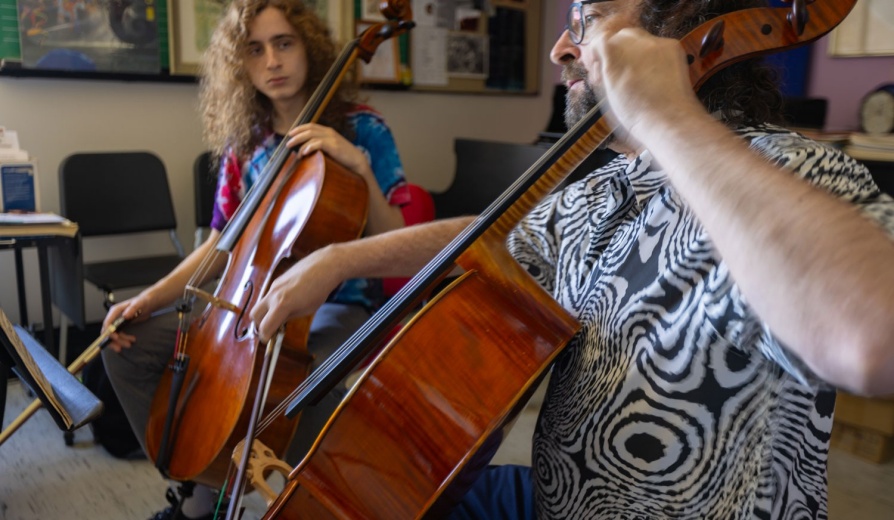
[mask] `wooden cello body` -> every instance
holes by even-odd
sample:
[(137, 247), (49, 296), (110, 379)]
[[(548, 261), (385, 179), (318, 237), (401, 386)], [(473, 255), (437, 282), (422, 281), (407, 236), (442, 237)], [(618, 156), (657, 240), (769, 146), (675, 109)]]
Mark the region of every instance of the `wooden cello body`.
[[(328, 423), (305, 459), (293, 470), (284, 489), (264, 519), (404, 519), (442, 516), (461, 498), (552, 361), (577, 328), (577, 323), (514, 261), (504, 246), (510, 229), (612, 132), (596, 109), (562, 139), (515, 184), (396, 296), (418, 302), (423, 287), (442, 278), (456, 263), (467, 272), (428, 303), (376, 357)], [(836, 26), (850, 11), (857, 0), (819, 0), (810, 4), (796, 0), (791, 9), (751, 9), (723, 15), (694, 30), (680, 41), (690, 58), (692, 84), (696, 88), (721, 67), (753, 56), (815, 40)], [(316, 372), (299, 388), (297, 401), (304, 401), (325, 378)], [(368, 349), (360, 339), (345, 344), (343, 360), (356, 359), (352, 349)], [(395, 302), (379, 312), (402, 315), (403, 303)], [(381, 327), (374, 323), (367, 332), (375, 337)], [(332, 366), (334, 375), (344, 369)]]
[[(366, 220), (367, 185), (360, 176), (346, 170), (320, 153), (299, 160), (292, 153), (280, 170), (281, 174), (268, 191), (261, 204), (262, 210), (250, 220), (235, 248), (215, 294), (216, 298), (234, 304), (238, 310), (230, 310), (209, 304), (192, 322), (187, 336), (191, 359), (185, 378), (186, 389), (177, 414), (167, 473), (173, 480), (191, 480), (216, 487), (225, 481), (233, 449), (246, 431), (249, 414), (247, 405), (256, 388), (263, 349), (251, 326), (248, 313), (274, 279), (296, 261), (311, 252), (333, 242), (350, 240), (359, 237)], [(307, 350), (307, 339), (312, 317), (290, 321), (268, 395), (269, 409), (276, 406), (309, 374), (312, 359)], [(156, 393), (146, 434), (147, 448), (153, 460), (157, 460), (170, 398), (172, 371), (166, 371)], [(298, 421), (281, 417), (266, 430), (260, 439), (279, 455), (284, 451), (294, 434)]]
[(451, 494), (446, 488), (455, 480), (471, 484), (482, 465), (487, 463), (512, 422), (542, 378), (545, 369), (580, 325), (533, 282), (519, 266), (510, 276), (521, 284), (514, 287), (473, 268), (440, 294), (409, 323), (369, 367), (312, 450), (268, 514), (268, 518), (416, 518), (421, 511), (447, 511), (463, 493)]

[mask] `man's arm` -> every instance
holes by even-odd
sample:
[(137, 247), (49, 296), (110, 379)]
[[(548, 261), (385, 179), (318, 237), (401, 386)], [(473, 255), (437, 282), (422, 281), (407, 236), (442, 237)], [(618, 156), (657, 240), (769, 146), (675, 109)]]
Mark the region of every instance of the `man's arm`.
[(267, 293), (251, 311), (252, 320), (257, 326), (262, 341), (269, 339), (286, 320), (312, 314), (340, 283), (350, 278), (368, 278), (413, 276), (449, 244), (451, 240), (473, 221), (473, 217), (462, 217), (412, 226), (348, 242), (334, 244), (318, 250), (307, 256), (275, 280)]
[[(861, 393), (881, 394), (894, 392), (894, 272), (890, 265), (894, 255), (894, 242), (878, 225), (860, 215), (857, 209), (768, 163), (705, 111), (689, 88), (683, 52), (674, 41), (651, 39), (638, 31), (623, 31), (610, 40), (601, 40), (609, 101), (621, 122), (663, 164), (673, 184), (699, 218), (752, 307), (779, 339), (827, 382)], [(637, 71), (621, 63), (634, 64), (652, 78), (637, 80)], [(653, 78), (670, 78), (667, 82)]]

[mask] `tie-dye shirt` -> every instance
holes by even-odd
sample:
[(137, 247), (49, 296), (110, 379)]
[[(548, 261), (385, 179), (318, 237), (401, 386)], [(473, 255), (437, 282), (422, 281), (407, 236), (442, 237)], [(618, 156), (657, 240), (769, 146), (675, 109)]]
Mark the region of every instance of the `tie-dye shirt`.
[[(355, 135), (352, 143), (363, 151), (369, 161), (379, 187), (391, 205), (402, 206), (409, 202), (406, 190), (396, 190), (405, 183), (404, 172), (392, 134), (380, 114), (370, 107), (358, 104), (348, 115), (349, 122), (353, 127)], [(211, 227), (219, 231), (224, 228), (249, 190), (257, 180), (284, 137), (271, 132), (248, 159), (242, 162), (232, 153), (227, 153), (221, 161)], [(383, 301), (381, 281), (376, 279), (352, 279), (345, 282), (330, 296), (328, 301), (362, 305), (371, 311), (379, 307)]]

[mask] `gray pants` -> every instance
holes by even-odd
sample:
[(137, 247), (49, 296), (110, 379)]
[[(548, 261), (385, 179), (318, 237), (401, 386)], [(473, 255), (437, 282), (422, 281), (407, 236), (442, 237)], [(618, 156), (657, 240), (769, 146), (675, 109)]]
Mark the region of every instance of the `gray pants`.
[[(156, 389), (173, 352), (177, 325), (177, 313), (172, 311), (154, 315), (147, 321), (125, 326), (123, 330), (137, 338), (132, 347), (117, 354), (109, 349), (104, 350), (102, 354), (107, 373), (137, 438), (145, 450), (145, 434), (149, 413)], [(327, 303), (322, 306), (315, 315), (311, 327), (308, 345), (310, 353), (314, 355), (314, 369), (342, 344), (356, 330), (369, 318), (369, 313), (361, 306)], [(330, 416), (347, 392), (342, 382), (316, 404), (303, 410), (297, 433), (286, 453), (286, 462), (295, 466), (307, 452)]]

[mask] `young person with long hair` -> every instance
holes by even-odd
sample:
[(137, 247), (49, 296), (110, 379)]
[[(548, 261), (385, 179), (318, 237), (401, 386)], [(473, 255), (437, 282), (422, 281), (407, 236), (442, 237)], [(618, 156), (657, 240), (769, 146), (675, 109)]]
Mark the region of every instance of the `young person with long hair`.
[[(394, 191), (404, 183), (403, 170), (392, 135), (378, 112), (358, 103), (356, 85), (346, 81), (335, 91), (319, 123), (291, 127), (336, 58), (337, 50), (323, 21), (299, 0), (233, 0), (216, 29), (201, 68), (200, 105), (205, 140), (219, 160), (220, 168), (210, 237), (167, 276), (134, 297), (113, 306), (104, 320), (105, 328), (121, 315), (131, 321), (113, 336), (103, 355), (109, 377), (138, 439), (145, 449), (145, 430), (155, 389), (173, 351), (177, 317), (170, 309), (206, 258), (213, 258), (198, 284), (210, 282), (226, 267), (226, 256), (212, 254), (219, 235), (281, 142), (303, 156), (320, 150), (349, 170), (363, 177), (369, 187), (368, 216), (364, 235), (373, 235), (404, 226), (400, 206), (408, 201)], [(334, 290), (317, 312), (310, 328), (309, 349), (318, 365), (371, 315), (383, 300), (380, 281), (360, 278), (347, 281)], [(334, 389), (316, 406), (304, 412), (288, 458), (294, 464), (307, 449), (346, 390), (342, 387)], [(212, 491), (199, 485), (190, 500), (177, 500), (170, 491), (171, 506), (156, 515), (154, 519), (211, 518)]]

